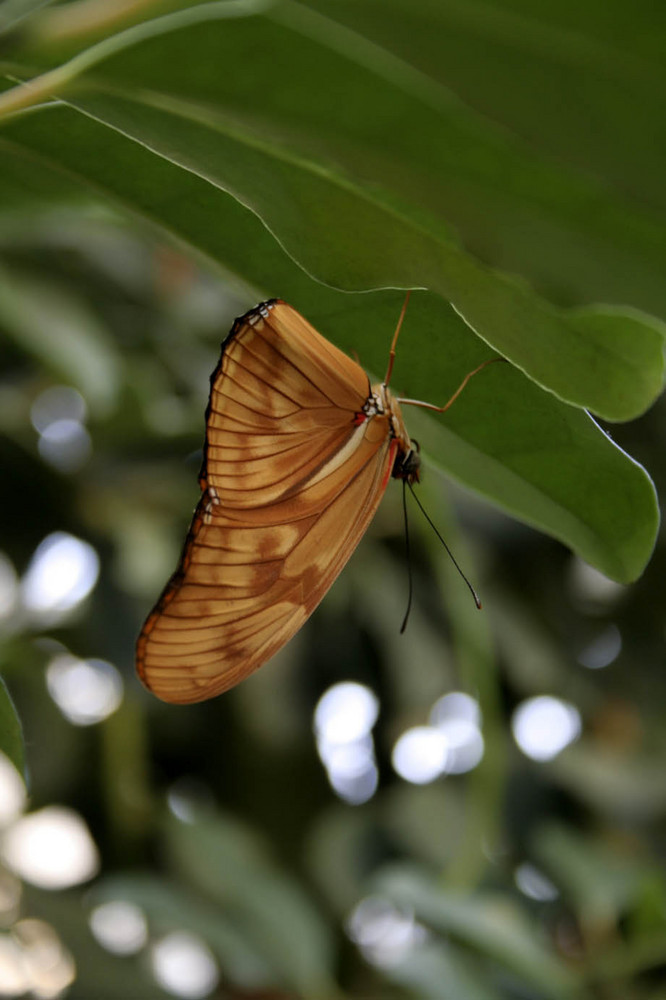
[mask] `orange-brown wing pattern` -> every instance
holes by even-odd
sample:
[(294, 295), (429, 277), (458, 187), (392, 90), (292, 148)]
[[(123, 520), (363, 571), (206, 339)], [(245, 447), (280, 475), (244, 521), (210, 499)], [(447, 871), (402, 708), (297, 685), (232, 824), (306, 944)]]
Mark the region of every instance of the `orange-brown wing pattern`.
[(318, 604), (354, 550), (382, 497), (395, 453), (387, 415), (358, 420), (371, 389), (362, 368), (327, 341), (291, 307), (273, 299), (237, 320), (223, 348), (220, 362), (212, 377), (203, 465), (200, 480), (202, 491), (179, 566), (144, 625), (137, 646), (137, 668), (142, 681), (162, 700), (179, 703), (197, 702), (224, 692), (257, 669), (296, 632)]

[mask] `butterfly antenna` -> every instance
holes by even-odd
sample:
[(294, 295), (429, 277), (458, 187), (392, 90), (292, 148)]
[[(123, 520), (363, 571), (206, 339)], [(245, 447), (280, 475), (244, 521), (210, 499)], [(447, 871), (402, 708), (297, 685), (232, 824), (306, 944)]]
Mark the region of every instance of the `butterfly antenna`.
[(406, 628), (412, 605), (413, 591), (413, 575), (410, 544), (408, 513), (406, 498), (406, 480), (402, 479), (403, 491), (403, 511), (404, 519), (405, 547), (408, 571), (408, 600), (406, 610), (400, 630), (400, 634), (403, 634)]
[(393, 337), (389, 354), (389, 360), (386, 375), (383, 383), (386, 387), (389, 383), (393, 368), (395, 359), (397, 342), (401, 327), (403, 323), (406, 311), (412, 290), (408, 290), (406, 294)]
[[(482, 610), (482, 604), (475, 590), (455, 558), (451, 550), (436, 526), (428, 514), (410, 483), (406, 483), (410, 487), (410, 491), (421, 511), (446, 550), (457, 571), (465, 582), (470, 591), (478, 609)], [(411, 599), (411, 591), (410, 593), (410, 601)]]

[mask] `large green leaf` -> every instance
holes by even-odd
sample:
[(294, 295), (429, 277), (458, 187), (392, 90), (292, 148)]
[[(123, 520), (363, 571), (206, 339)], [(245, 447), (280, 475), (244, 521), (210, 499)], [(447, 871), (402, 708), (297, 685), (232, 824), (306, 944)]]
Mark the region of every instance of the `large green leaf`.
[[(438, 204), (436, 192), (458, 198), (441, 157), (469, 173), (469, 158), (486, 171), (496, 152), (507, 157), (505, 145), (460, 114), (442, 94), (420, 86), (393, 63), (374, 60), (358, 40), (327, 34), (320, 18), (295, 3), (276, 4), (265, 16), (232, 16), (255, 9), (248, 4), (204, 4), (129, 31), (84, 53), (46, 79), (52, 91), (69, 96), (74, 105), (173, 163), (233, 195), (257, 213), (295, 259), (325, 282), (347, 289), (395, 286), (425, 286), (449, 300), (475, 331), (539, 383), (564, 399), (612, 419), (625, 419), (640, 413), (662, 388), (662, 336), (654, 324), (639, 315), (596, 309), (591, 315), (559, 309), (536, 296), (526, 285), (479, 262), (453, 242), (447, 220), (447, 204)], [(591, 219), (610, 218), (605, 205), (589, 193), (570, 190), (567, 204), (586, 198)], [(529, 171), (511, 155), (501, 169), (512, 185)], [(535, 186), (549, 193), (558, 175), (550, 170)], [(528, 163), (533, 183), (535, 165)]]
[[(584, 5), (571, 0), (544, 0), (536, 5), (527, 0), (448, 0), (444, 3), (403, 0), (307, 0), (308, 6), (347, 26), (454, 92), (467, 105), (549, 157), (605, 180), (608, 193), (619, 202), (650, 204), (654, 210), (666, 210), (663, 176), (666, 171), (666, 133), (654, 125), (663, 120), (666, 103), (666, 65), (663, 59), (663, 34), (666, 27), (666, 8), (649, 0), (638, 0), (630, 6), (605, 0), (588, 0)], [(631, 283), (633, 275), (626, 273), (623, 280)], [(518, 234), (508, 233), (509, 242)]]
[[(608, 575), (626, 582), (639, 575), (652, 550), (658, 518), (653, 487), (642, 468), (615, 447), (586, 414), (557, 400), (508, 365), (496, 365), (479, 375), (445, 417), (430, 419), (415, 411), (407, 414), (408, 423), (430, 459), (461, 482), (503, 506), (508, 511), (559, 538)], [(0, 196), (32, 178), (62, 176), (65, 189), (77, 176), (85, 189), (102, 193), (122, 206), (153, 219), (259, 289), (259, 294), (281, 294), (304, 312), (326, 335), (350, 352), (356, 351), (367, 368), (379, 377), (384, 371), (389, 340), (403, 297), (398, 293), (350, 296), (314, 284), (282, 251), (253, 215), (212, 186), (72, 110), (60, 107), (18, 121), (7, 131), (20, 146), (4, 142), (0, 173), (7, 179)], [(434, 294), (414, 294), (399, 349), (393, 386), (413, 398), (444, 402), (468, 372), (491, 354), (454, 312)]]
[(480, 264), (450, 241), (449, 234), (427, 223), (408, 207), (398, 207), (388, 195), (379, 196), (316, 164), (293, 157), (278, 146), (260, 143), (207, 112), (202, 122), (199, 110), (182, 108), (167, 110), (115, 96), (109, 98), (97, 96), (79, 98), (75, 105), (228, 193), (255, 212), (294, 258), (317, 277), (339, 288), (425, 287), (439, 293), (487, 343), (563, 399), (611, 419), (623, 420), (636, 416), (661, 392), (663, 335), (644, 317), (598, 308), (588, 311), (560, 311), (534, 295), (524, 284)]

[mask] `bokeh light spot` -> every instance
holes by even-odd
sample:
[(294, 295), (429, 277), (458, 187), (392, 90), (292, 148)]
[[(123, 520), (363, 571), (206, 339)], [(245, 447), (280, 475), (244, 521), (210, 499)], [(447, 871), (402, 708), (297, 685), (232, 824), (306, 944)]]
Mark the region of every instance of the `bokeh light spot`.
[(619, 655), (622, 649), (622, 636), (616, 624), (612, 623), (581, 651), (578, 659), (581, 664), (589, 669), (601, 669), (610, 665)]
[(415, 920), (413, 913), (397, 909), (389, 900), (379, 896), (370, 896), (361, 900), (348, 918), (346, 927), (349, 936), (357, 945), (367, 961), (380, 967), (389, 967), (399, 964), (416, 948), (427, 939), (427, 930)]
[(374, 794), (378, 785), (378, 773), (371, 730), (377, 720), (379, 705), (376, 695), (366, 686), (353, 682), (341, 682), (328, 689), (319, 700), (314, 712), (314, 728), (319, 756), (326, 768), (331, 785), (338, 795), (350, 804), (358, 805), (369, 800)]
[(445, 773), (449, 751), (447, 738), (439, 729), (431, 726), (418, 726), (408, 730), (399, 737), (394, 746), (392, 754), (392, 763), (396, 772), (407, 781), (417, 784), (427, 784)]
[(62, 889), (87, 881), (95, 875), (99, 868), (99, 855), (88, 829), (81, 817), (71, 809), (59, 806), (48, 806), (36, 812), (23, 816), (5, 831), (1, 843), (1, 853), (7, 865), (20, 877), (34, 885), (46, 889)]
[(376, 695), (366, 686), (353, 682), (343, 682), (334, 685), (323, 694), (315, 709), (315, 728), (318, 735), (328, 742), (339, 743), (351, 742), (364, 736), (371, 730), (377, 719), (379, 704)]
[(329, 746), (325, 761), (330, 783), (339, 796), (351, 804), (358, 805), (369, 800), (376, 791), (378, 784), (378, 771), (375, 760), (372, 738), (368, 736), (365, 740), (359, 740), (349, 743)]
[(0, 934), (0, 997), (20, 997), (30, 989), (31, 984), (24, 964), (22, 950), (16, 941), (6, 934)]
[(575, 706), (551, 696), (544, 695), (528, 699), (520, 704), (514, 711), (512, 721), (512, 731), (517, 744), (526, 755), (537, 761), (547, 761), (552, 759), (579, 736), (581, 729), (581, 717)]
[(77, 725), (85, 726), (94, 724), (110, 716), (121, 704), (123, 693), (123, 683), (120, 674), (112, 664), (102, 660), (81, 660), (64, 653), (53, 658), (47, 666), (46, 676), (49, 693), (67, 719)]
[(99, 558), (91, 545), (67, 533), (55, 532), (46, 537), (36, 549), (22, 583), (23, 602), (28, 610), (50, 620), (56, 620), (68, 612), (86, 598), (95, 585), (99, 572)]
[(86, 428), (80, 422), (70, 419), (61, 419), (49, 424), (40, 436), (38, 444), (39, 454), (46, 462), (64, 473), (72, 473), (82, 467), (89, 458), (92, 450), (92, 444), (90, 436)]
[(194, 1000), (208, 996), (217, 986), (219, 979), (219, 971), (214, 957), (203, 941), (193, 934), (183, 931), (169, 933), (153, 946), (151, 955), (153, 971), (156, 979), (163, 988), (176, 996)]
[(92, 932), (96, 939), (106, 950), (119, 955), (129, 955), (138, 952), (145, 946), (148, 936), (147, 920), (140, 907), (128, 901), (114, 900), (99, 905), (91, 912), (89, 920)]
[(54, 928), (42, 920), (27, 917), (13, 926), (12, 935), (21, 950), (22, 962), (32, 995), (43, 1000), (60, 997), (75, 979), (76, 971), (74, 960), (69, 952), (63, 945)]
[(87, 414), (87, 405), (82, 395), (74, 388), (62, 385), (57, 385), (44, 390), (34, 401), (31, 408), (31, 420), (35, 429), (41, 434), (52, 424), (61, 420), (72, 420), (80, 423), (86, 420)]
[(517, 866), (514, 875), (516, 883), (521, 892), (528, 897), (537, 901), (548, 902), (557, 899), (559, 895), (558, 889), (544, 873), (527, 861)]
[(463, 692), (454, 691), (448, 693), (437, 700), (432, 707), (430, 715), (430, 721), (432, 725), (438, 726), (447, 722), (451, 719), (468, 721), (479, 727), (481, 720), (480, 706), (475, 698)]
[(481, 714), (478, 702), (469, 695), (462, 692), (452, 692), (440, 698), (433, 706), (429, 720), (431, 725), (435, 727), (446, 737), (448, 752), (445, 768), (447, 774), (461, 774), (470, 771), (480, 763), (484, 752), (484, 741), (480, 730)]

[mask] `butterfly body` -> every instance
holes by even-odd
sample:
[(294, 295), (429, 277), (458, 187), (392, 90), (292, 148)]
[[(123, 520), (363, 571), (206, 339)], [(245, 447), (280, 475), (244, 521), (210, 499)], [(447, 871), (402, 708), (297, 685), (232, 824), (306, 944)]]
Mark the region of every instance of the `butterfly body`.
[(220, 361), (211, 378), (211, 393), (206, 415), (206, 439), (200, 479), (201, 494), (178, 566), (144, 625), (137, 644), (137, 668), (143, 683), (161, 699), (184, 704), (211, 698), (240, 682), (279, 650), (310, 616), (353, 552), (375, 512), (391, 475), (413, 482), (418, 479), (418, 458), (407, 431), (397, 402), (386, 384), (372, 385), (361, 367), (318, 333), (297, 311), (280, 300), (268, 300), (238, 319), (223, 345)]

